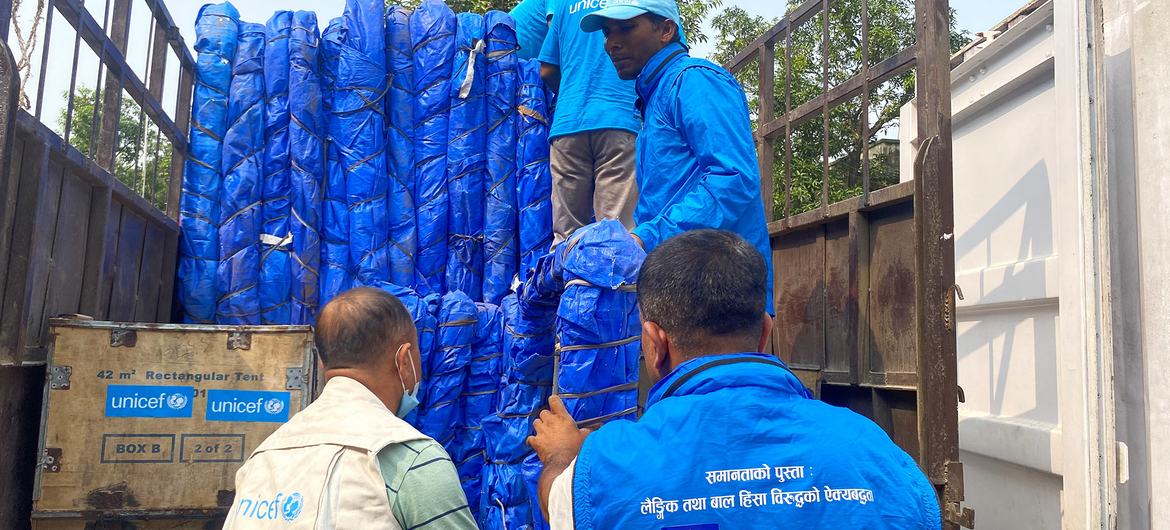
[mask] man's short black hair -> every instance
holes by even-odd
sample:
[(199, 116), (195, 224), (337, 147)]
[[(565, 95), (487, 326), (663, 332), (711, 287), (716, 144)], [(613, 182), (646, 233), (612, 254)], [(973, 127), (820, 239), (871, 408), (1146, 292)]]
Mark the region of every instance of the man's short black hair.
[[(665, 22), (672, 19), (653, 13), (647, 13), (645, 14), (656, 29), (661, 27)], [(682, 27), (675, 23), (676, 29), (672, 42), (681, 42), (681, 37)]]
[(683, 350), (702, 348), (707, 339), (741, 338), (753, 341), (760, 330), (766, 303), (767, 265), (759, 251), (737, 234), (722, 230), (703, 229), (685, 232), (662, 243), (647, 256), (640, 271), (637, 288), (639, 309), (643, 320), (656, 322)]
[(355, 288), (340, 294), (327, 304), (318, 316), (314, 339), (319, 353), (327, 369), (372, 367), (382, 361), (387, 350), (411, 340), (414, 327), (412, 317), (399, 299), (386, 291), (373, 288)]

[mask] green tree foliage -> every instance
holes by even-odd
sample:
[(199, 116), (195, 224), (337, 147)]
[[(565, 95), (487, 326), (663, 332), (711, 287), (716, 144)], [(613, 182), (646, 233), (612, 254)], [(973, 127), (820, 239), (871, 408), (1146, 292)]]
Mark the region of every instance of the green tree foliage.
[[(829, 10), (827, 48), (823, 31), (825, 14), (819, 14), (794, 30), (791, 37), (791, 60), (786, 56), (783, 39), (777, 43), (775, 70), (776, 79), (774, 108), (778, 116), (812, 100), (831, 88), (861, 73), (864, 64), (875, 65), (913, 44), (915, 39), (913, 0), (869, 0), (869, 53), (865, 54), (862, 41), (861, 0), (839, 0)], [(876, 148), (879, 141), (895, 135), (900, 109), (914, 97), (913, 71), (869, 88), (869, 113), (863, 113), (863, 98), (859, 95), (829, 109), (827, 156), (829, 163), (828, 199), (830, 203), (860, 195), (863, 181), (862, 153), (870, 151), (870, 189), (879, 189), (899, 181), (897, 151)], [(823, 114), (818, 112), (809, 121), (795, 126), (791, 137), (792, 153), (791, 214), (821, 207), (826, 138)], [(777, 21), (752, 15), (737, 7), (729, 7), (713, 18), (711, 25), (716, 35), (716, 50), (711, 59), (724, 65)], [(736, 75), (749, 96), (753, 118), (758, 121), (759, 103), (758, 63), (753, 61)], [(785, 165), (784, 140), (782, 135), (776, 144), (775, 199), (777, 217), (784, 214)], [(968, 34), (956, 30), (952, 12), (951, 47), (956, 51), (969, 40)], [(801, 2), (789, 0), (789, 12)], [(787, 101), (785, 92), (786, 83), (791, 90)], [(822, 60), (827, 55), (827, 71)]]
[[(118, 125), (118, 139), (115, 150), (113, 174), (124, 184), (141, 195), (158, 208), (165, 210), (168, 197), (168, 186), (170, 178), (171, 144), (132, 98), (123, 94)], [(101, 120), (100, 111), (95, 114), (96, 95), (94, 89), (80, 85), (75, 92), (70, 127), (69, 144), (92, 159), (97, 159), (93, 143), (96, 139), (95, 127), (100, 127)], [(58, 133), (64, 133), (68, 111), (64, 108), (59, 111), (57, 118)], [(61, 97), (68, 99), (69, 95), (66, 91)]]
[[(679, 6), (682, 17), (685, 34), (691, 43), (701, 43), (706, 41), (707, 37), (702, 31), (701, 25), (710, 11), (720, 6), (723, 0), (679, 0)], [(485, 13), (490, 10), (509, 11), (516, 6), (519, 0), (446, 0), (447, 5), (456, 13), (465, 12)], [(422, 0), (386, 0), (387, 7), (398, 5), (415, 10)], [(571, 1), (577, 0), (546, 0), (550, 2)]]

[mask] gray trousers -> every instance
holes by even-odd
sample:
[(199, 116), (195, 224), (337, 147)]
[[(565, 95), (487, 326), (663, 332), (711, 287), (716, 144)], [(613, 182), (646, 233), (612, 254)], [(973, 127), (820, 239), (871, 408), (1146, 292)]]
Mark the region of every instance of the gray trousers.
[(635, 176), (635, 155), (636, 135), (624, 130), (606, 129), (585, 132), (553, 138), (550, 145), (550, 165), (553, 186), (551, 200), (555, 244), (565, 240), (573, 231), (596, 220), (617, 219), (629, 229), (633, 229), (633, 214), (638, 198)]

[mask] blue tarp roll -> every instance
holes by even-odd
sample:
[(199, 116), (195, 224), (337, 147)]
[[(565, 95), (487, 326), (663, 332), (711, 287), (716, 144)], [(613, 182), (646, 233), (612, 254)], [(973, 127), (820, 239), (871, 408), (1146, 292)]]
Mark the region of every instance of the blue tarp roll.
[(399, 7), (391, 7), (387, 12), (386, 18), (387, 68), (391, 73), (391, 85), (385, 101), (387, 132), (389, 191), (388, 213), (390, 226), (390, 280), (398, 285), (415, 286), (415, 258), (417, 251), (417, 232), (414, 201), (415, 183), (413, 149), (413, 104), (414, 96), (413, 73), (413, 57), (409, 23), (410, 10)]
[(335, 90), (339, 58), (345, 37), (342, 18), (332, 19), (322, 34), (322, 45), (320, 63), (327, 128), (326, 141), (327, 166), (323, 190), (323, 223), (320, 231), (322, 238), (322, 260), (320, 302), (322, 307), (335, 296), (348, 289), (351, 285), (348, 237), (348, 215), (346, 193), (345, 172), (341, 163), (337, 140), (342, 124), (335, 114)]
[(520, 63), (520, 89), (518, 99), (518, 126), (520, 131), (517, 143), (517, 205), (519, 209), (519, 226), (520, 272), (522, 277), (526, 277), (538, 258), (547, 252), (552, 242), (551, 187), (548, 135), (549, 126), (544, 85), (539, 74), (540, 63), (536, 59)]
[(417, 209), (418, 251), (416, 258), (416, 289), (424, 294), (445, 292), (448, 226), (447, 161), (450, 90), (455, 43), (456, 16), (442, 0), (426, 0), (411, 14), (409, 23), (413, 50), (414, 95), (413, 116), (415, 127), (414, 133), (415, 203)]
[(387, 89), (384, 4), (367, 0), (347, 0), (344, 12), (345, 40), (339, 51), (333, 102), (333, 115), (337, 124), (334, 137), (345, 179), (348, 214), (348, 232), (350, 259), (354, 285), (372, 285), (389, 280), (389, 221), (387, 209), (388, 193), (385, 144), (384, 97)]
[(539, 504), (532, 502), (538, 492), (529, 478), (535, 473), (539, 475), (539, 463), (534, 452), (526, 443), (526, 438), (532, 434), (531, 424), (547, 401), (551, 387), (511, 382), (500, 390), (499, 412), (484, 418), (482, 425), (485, 442), (485, 454), (488, 463), (483, 470), (480, 518), (481, 528), (536, 528), (539, 517)]
[(557, 367), (557, 390), (571, 415), (581, 423), (601, 418), (605, 421), (633, 416), (637, 406), (637, 388), (641, 327), (638, 314), (635, 285), (645, 253), (619, 221), (606, 220), (580, 228), (565, 242), (561, 276), (566, 284), (558, 309), (557, 336), (560, 350)]
[(485, 445), (482, 420), (495, 412), (502, 368), (502, 316), (499, 306), (477, 302), (478, 316), (475, 341), (472, 347), (472, 356), (468, 369), (467, 379), (462, 396), (461, 440), (458, 446), (458, 455), (452, 455), (456, 460), (466, 496), (473, 514), (479, 514), (481, 478), (485, 461), (484, 455)]
[(525, 314), (522, 310), (515, 294), (505, 297), (501, 306), (504, 320), (504, 339), (505, 369), (509, 381), (535, 385), (552, 385), (553, 369), (555, 310)]
[(322, 103), (322, 91), (317, 69), (319, 39), (316, 15), (312, 12), (298, 11), (294, 13), (289, 47), (290, 55), (289, 96), (291, 117), (289, 128), (292, 204), (290, 226), (292, 237), (290, 324), (310, 324), (314, 322), (319, 300), (319, 275), (321, 256), (321, 243), (318, 228), (321, 223), (322, 196), (321, 185), (325, 170), (323, 136), (325, 130)]
[(291, 260), (290, 219), (292, 196), (290, 176), (290, 139), (289, 135), (290, 107), (289, 77), (290, 71), (289, 41), (292, 22), (292, 11), (276, 11), (266, 25), (264, 57), (265, 105), (266, 116), (263, 167), (262, 233), (260, 239), (260, 265), (259, 292), (262, 324), (288, 324), (291, 318), (290, 295)]
[(217, 271), (217, 290), (221, 293), (217, 306), (217, 324), (256, 325), (260, 324), (259, 281), (259, 238), (261, 231), (262, 176), (265, 114), (263, 69), (265, 30), (262, 24), (242, 23), (240, 28), (229, 98), (229, 126), (225, 134), (221, 164), (224, 177), (221, 199), (219, 236), (220, 262)]
[(429, 368), (438, 349), (438, 326), (441, 303), (441, 297), (434, 293), (425, 296), (421, 296), (417, 314), (412, 313), (419, 336), (419, 346), (422, 365), (418, 368), (421, 372), (422, 380), (419, 392), (420, 406), (406, 420), (421, 431), (422, 425), (421, 416), (426, 407), (427, 389), (431, 384), (431, 375)]
[(484, 52), (484, 18), (476, 13), (460, 13), (457, 18), (456, 51), (450, 86), (451, 105), (449, 123), (447, 169), (447, 184), (449, 200), (448, 229), (448, 257), (446, 269), (446, 289), (461, 290), (477, 301), (482, 299), (484, 191), (486, 172), (486, 103), (484, 95), (486, 66)]
[(461, 419), (461, 395), (466, 379), (466, 371), (472, 355), (472, 345), (475, 338), (478, 312), (474, 302), (462, 292), (454, 291), (443, 296), (439, 315), (436, 347), (426, 367), (428, 381), (425, 397), (422, 402), (425, 406), (420, 418), (422, 432), (443, 444), (450, 451), (455, 438), (457, 424)]
[(216, 277), (219, 260), (218, 229), (222, 179), (221, 159), (222, 140), (228, 125), (228, 102), (232, 67), (238, 40), (238, 11), (229, 3), (202, 6), (196, 21), (196, 72), (189, 142), (190, 155), (185, 169), (180, 207), (181, 232), (178, 267), (179, 296), (185, 322), (209, 324), (215, 321), (217, 300)]
[(485, 17), (486, 35), (486, 86), (488, 131), (487, 136), (487, 176), (485, 196), (483, 300), (498, 305), (507, 294), (518, 267), (516, 232), (517, 215), (516, 206), (516, 99), (518, 78), (516, 53), (518, 46), (514, 20), (502, 11), (489, 11)]

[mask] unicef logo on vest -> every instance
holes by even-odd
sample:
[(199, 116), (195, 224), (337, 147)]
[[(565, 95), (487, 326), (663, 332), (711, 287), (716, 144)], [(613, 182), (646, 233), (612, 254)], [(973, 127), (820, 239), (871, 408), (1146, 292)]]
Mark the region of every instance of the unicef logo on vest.
[(265, 495), (254, 497), (240, 497), (235, 515), (236, 518), (251, 519), (261, 521), (275, 521), (279, 519), (288, 522), (293, 522), (301, 515), (304, 505), (304, 497), (298, 492), (287, 494), (281, 492), (272, 497)]
[(207, 393), (206, 421), (246, 422), (267, 422), (282, 423), (288, 421), (289, 413), (290, 393), (273, 391), (235, 390), (223, 390), (211, 389)]
[(283, 519), (290, 522), (295, 520), (301, 513), (303, 506), (303, 496), (299, 493), (292, 493), (284, 502), (281, 509)]
[(194, 393), (193, 387), (185, 386), (122, 385), (107, 385), (105, 409), (106, 417), (171, 418), (192, 417), (192, 404)]

